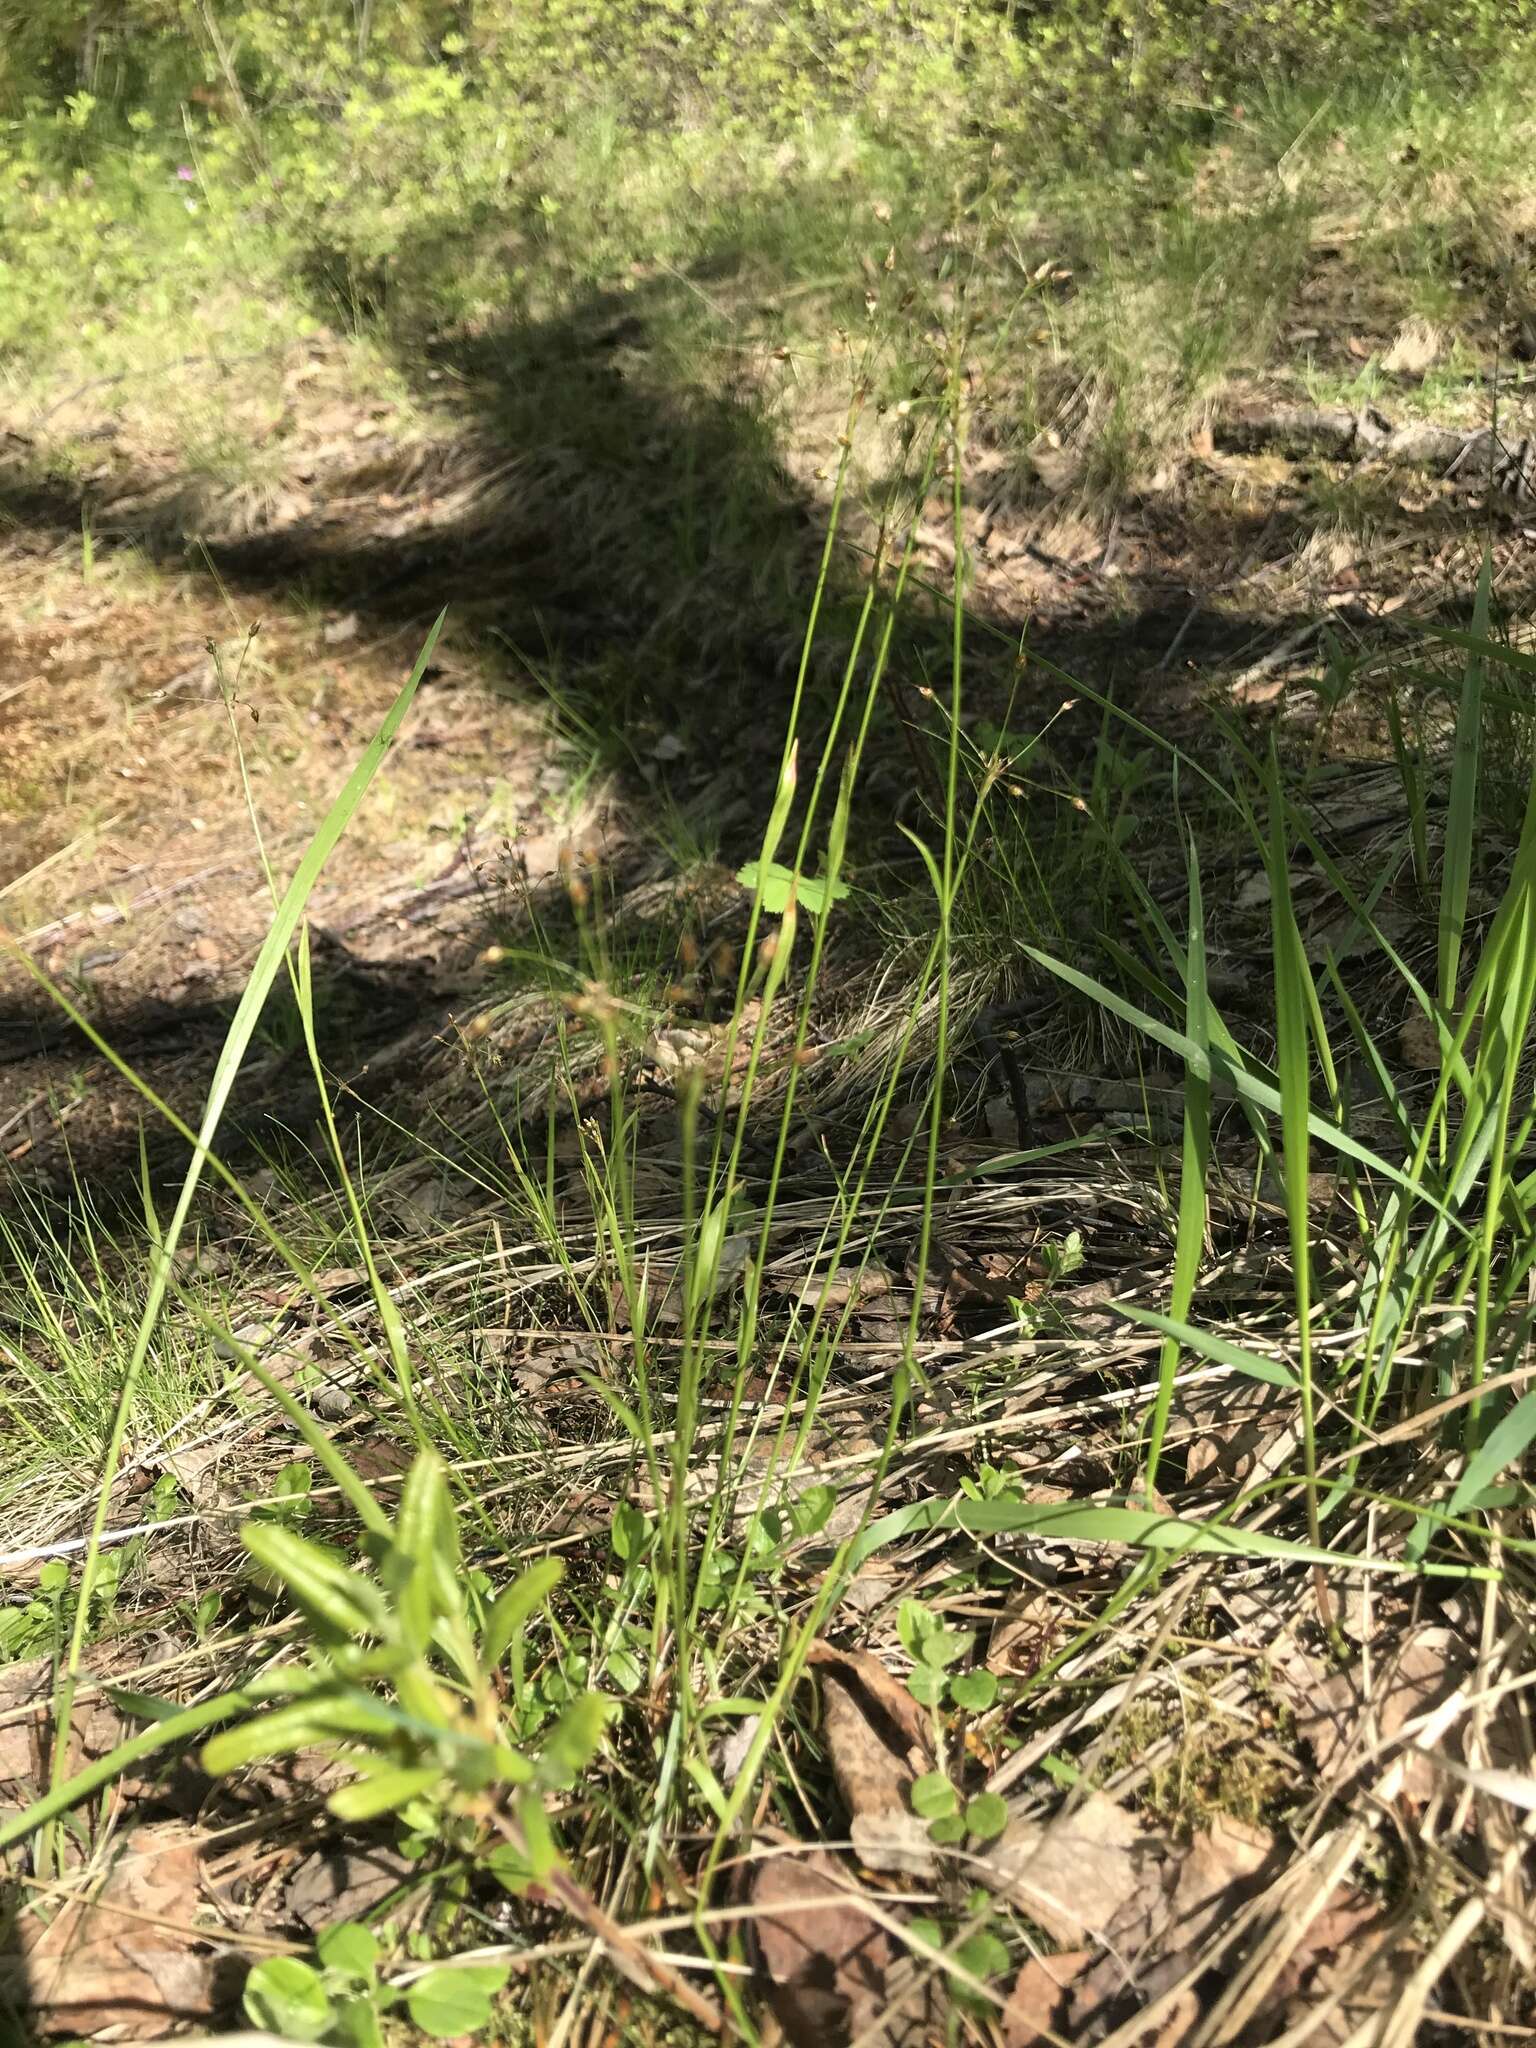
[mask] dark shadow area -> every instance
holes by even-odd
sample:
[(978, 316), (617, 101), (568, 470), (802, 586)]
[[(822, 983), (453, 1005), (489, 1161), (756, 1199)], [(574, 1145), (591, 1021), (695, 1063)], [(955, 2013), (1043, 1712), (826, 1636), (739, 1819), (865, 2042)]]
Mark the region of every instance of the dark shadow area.
[[(312, 481), (310, 510), (274, 531), (206, 538), (162, 500), (136, 515), (132, 474), (81, 484), (24, 448), (0, 457), (0, 519), (52, 542), (77, 538), (88, 516), (101, 546), (130, 541), (160, 561), (210, 570), (252, 607), (279, 593), (345, 609), (367, 630), (408, 624), (423, 632), (441, 607), (491, 655), (509, 692), (547, 696), (608, 762), (621, 804), (643, 819), (665, 802), (707, 806), (727, 861), (754, 851), (771, 791), (825, 535), (825, 509), (777, 459), (771, 427), (751, 402), (678, 386), (663, 339), (687, 279), (592, 295), (559, 319), (508, 325), (400, 355), (402, 368), (434, 396), (455, 392), (463, 440), (446, 472), (421, 476), (414, 519), (384, 456)], [(1171, 491), (1126, 502), (1096, 560), (1065, 560), (1036, 536), (1052, 515), (1049, 497), (1015, 487), (972, 506), (987, 531), (968, 535), (977, 569), (968, 676), (969, 699), (980, 712), (1012, 698), (1020, 730), (1061, 701), (1056, 669), (1081, 678), (1158, 728), (1198, 745), (1212, 693), (1296, 626), (1229, 586), (1231, 567), (1200, 584), (1189, 563), (1241, 565), (1258, 548), (1271, 559), (1302, 546), (1315, 515), (1304, 500), (1260, 514)], [(914, 687), (944, 677), (950, 632), (941, 598), (918, 591), (905, 622), (862, 796), (861, 857), (897, 843), (892, 816), (921, 797), (923, 756), (938, 734), (913, 735)], [(408, 965), (360, 965), (342, 948), (321, 970), (321, 1005), (346, 1021), (326, 1050), (340, 1072), (359, 1071), (415, 1020), (425, 1044), (455, 1006), (425, 993)], [(231, 1006), (147, 1002), (99, 1020), (127, 1059), (181, 1060), (205, 1082)], [(865, 560), (852, 547), (835, 553), (802, 720), (801, 762), (814, 761), (865, 584)], [(0, 1063), (81, 1057), (85, 1042), (39, 1000), (0, 1013)], [(90, 1156), (92, 1175), (136, 1200), (137, 1133), (125, 1129)], [(272, 1072), (250, 1101), (236, 1101), (233, 1158), (273, 1117)], [(300, 1047), (275, 1073), (301, 1128), (308, 1074)], [(1330, 615), (1336, 633), (1375, 634), (1381, 623), (1348, 599)], [(1464, 624), (1471, 590), (1447, 585), (1436, 619)], [(1014, 654), (1023, 634), (1041, 667), (1020, 682)], [(942, 590), (942, 552), (921, 569)], [(1464, 532), (1485, 512), (1470, 496)]]

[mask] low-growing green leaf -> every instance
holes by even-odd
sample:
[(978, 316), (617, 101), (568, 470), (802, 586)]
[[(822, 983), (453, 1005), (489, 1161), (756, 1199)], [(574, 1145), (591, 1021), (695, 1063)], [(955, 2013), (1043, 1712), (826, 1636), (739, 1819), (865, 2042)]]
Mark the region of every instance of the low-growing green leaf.
[(650, 1522), (642, 1510), (630, 1503), (620, 1503), (614, 1512), (610, 1541), (615, 1555), (622, 1563), (637, 1559), (643, 1554), (649, 1540)]
[(344, 2048), (384, 2048), (384, 2039), (377, 2006), (372, 1991), (340, 1999), (337, 2004), (332, 2038)]
[(807, 1488), (796, 1496), (789, 1509), (790, 1524), (795, 1536), (802, 1540), (820, 1532), (829, 1522), (837, 1504), (837, 1490), (830, 1485), (819, 1483)]
[(624, 1694), (630, 1695), (638, 1691), (644, 1680), (644, 1668), (635, 1651), (621, 1647), (610, 1652), (603, 1665), (603, 1675)]
[(966, 1804), (964, 1817), (968, 1833), (980, 1841), (991, 1840), (1001, 1834), (1008, 1824), (1009, 1810), (1006, 1801), (998, 1794), (987, 1792), (976, 1796)]
[(997, 1678), (987, 1669), (953, 1675), (950, 1681), (950, 1692), (955, 1704), (969, 1712), (984, 1712), (992, 1706), (997, 1696)]
[(539, 1775), (547, 1784), (572, 1785), (596, 1755), (607, 1723), (616, 1710), (615, 1703), (595, 1692), (586, 1692), (571, 1701), (546, 1739), (539, 1761)]
[(267, 1711), (210, 1738), (202, 1750), (203, 1767), (212, 1775), (221, 1775), (262, 1757), (286, 1754), (311, 1745), (347, 1740), (358, 1742), (385, 1740), (399, 1733), (401, 1717), (381, 1702), (349, 1688), (307, 1696), (291, 1705)]
[(443, 1773), (436, 1765), (410, 1768), (390, 1768), (356, 1780), (332, 1793), (326, 1803), (329, 1811), (338, 1818), (355, 1822), (374, 1818), (399, 1809), (410, 1799), (427, 1794), (442, 1783)]
[(542, 1883), (561, 1863), (559, 1846), (542, 1800), (535, 1791), (530, 1790), (521, 1795), (517, 1806), (524, 1839), (523, 1845), (533, 1878)]
[(989, 1930), (982, 1929), (969, 1936), (958, 1945), (954, 1952), (954, 1960), (975, 1976), (984, 1979), (1000, 1976), (1009, 1967), (1010, 1959), (1008, 1948), (999, 1936)]
[(915, 1661), (922, 1661), (922, 1643), (935, 1624), (927, 1609), (920, 1602), (904, 1597), (897, 1607), (897, 1631), (900, 1644)]
[(378, 1941), (368, 1928), (355, 1922), (344, 1922), (322, 1930), (317, 1939), (316, 1948), (320, 1961), (326, 1968), (342, 1974), (364, 1979), (371, 1976), (376, 1966), (380, 1952)]
[(929, 1838), (937, 1845), (947, 1847), (954, 1846), (964, 1839), (967, 1831), (963, 1818), (957, 1813), (940, 1816), (931, 1822), (928, 1829)]
[(944, 1674), (925, 1665), (919, 1665), (907, 1677), (907, 1688), (913, 1698), (923, 1705), (932, 1708), (936, 1707), (941, 1703), (945, 1688)]
[(279, 1579), (295, 1602), (310, 1615), (348, 1638), (362, 1632), (384, 1637), (390, 1630), (390, 1609), (379, 1587), (322, 1546), (275, 1522), (251, 1521), (240, 1530), (241, 1542), (256, 1562)]
[(267, 1958), (253, 1967), (246, 1981), (243, 1996), (244, 2009), (253, 2024), (297, 2042), (320, 2042), (333, 2023), (334, 2011), (317, 1970), (297, 1957), (281, 1956)]
[(482, 1640), (481, 1653), (488, 1669), (498, 1669), (512, 1641), (547, 1598), (561, 1578), (564, 1568), (561, 1559), (551, 1557), (542, 1560), (524, 1572), (498, 1596), (487, 1618)]
[(407, 1987), (405, 2002), (412, 2021), (433, 2039), (451, 2039), (476, 2032), (490, 2023), (494, 1998), (506, 1983), (510, 1971), (504, 1966), (469, 1965), (433, 1969)]
[(933, 1819), (955, 1813), (958, 1807), (958, 1796), (950, 1779), (941, 1772), (930, 1772), (919, 1777), (912, 1785), (910, 1794), (912, 1810), (925, 1819)]
[(537, 1879), (529, 1857), (519, 1845), (502, 1841), (479, 1857), (479, 1867), (515, 1897), (521, 1895)]
[[(827, 883), (802, 875), (797, 878), (792, 870), (772, 860), (765, 865), (753, 860), (738, 871), (736, 879), (742, 887), (757, 892), (761, 875), (761, 897), (763, 908), (771, 915), (781, 915), (789, 906), (792, 896), (797, 905), (814, 917), (825, 909), (828, 898)], [(831, 889), (831, 901), (843, 900), (850, 894), (847, 884), (833, 882)]]

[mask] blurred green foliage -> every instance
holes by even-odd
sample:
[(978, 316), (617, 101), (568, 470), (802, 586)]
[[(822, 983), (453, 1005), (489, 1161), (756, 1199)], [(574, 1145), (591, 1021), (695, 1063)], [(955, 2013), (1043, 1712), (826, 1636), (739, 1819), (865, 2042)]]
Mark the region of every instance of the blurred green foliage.
[(5, 0), (0, 6), (0, 111), (12, 118), (87, 93), (97, 105), (165, 111), (189, 101), (198, 110), (357, 123), (360, 99), (384, 103), (381, 118), (481, 102), (511, 134), (559, 127), (600, 105), (624, 120), (706, 126), (741, 121), (783, 129), (842, 110), (878, 126), (896, 124), (917, 148), (955, 128), (1104, 125), (1127, 115), (1153, 127), (1215, 110), (1254, 82), (1343, 81), (1349, 66), (1406, 56), (1442, 66), (1475, 62), (1510, 48), (1536, 18), (1536, 0), (1022, 0), (570, 0)]
[[(1335, 119), (1348, 95), (1418, 71), (1446, 103), (1529, 30), (1532, 0), (829, 0), (0, 0), (0, 352), (65, 321), (85, 338), (128, 309), (172, 327), (204, 285), (245, 270), (254, 302), (265, 278), (299, 279), (322, 317), (441, 327), (522, 305), (557, 310), (563, 293), (638, 263), (683, 266), (695, 260), (706, 214), (716, 249), (742, 230), (792, 236), (802, 270), (833, 243), (858, 195), (895, 206), (921, 193), (923, 212), (989, 182), (1018, 194), (1075, 176), (1099, 236), (1131, 187), (1103, 175), (1108, 163), (1166, 163), (1244, 120), (1250, 132), (1299, 85)], [(1197, 288), (1205, 292), (1207, 224), (1195, 222)]]

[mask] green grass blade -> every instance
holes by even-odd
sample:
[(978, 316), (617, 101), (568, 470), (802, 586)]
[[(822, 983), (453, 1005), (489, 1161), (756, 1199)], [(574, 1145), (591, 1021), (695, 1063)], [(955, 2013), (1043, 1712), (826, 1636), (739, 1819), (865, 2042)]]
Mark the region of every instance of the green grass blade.
[[(439, 615), (406, 682), (315, 835), (279, 905), (221, 1049), (194, 1148), (168, 1228), (157, 1248), (154, 1268), (114, 1416), (85, 1557), (65, 1671), (68, 1686), (77, 1678), (82, 1658), (103, 1532), (137, 1386), (172, 1275), (174, 1257), (213, 1139), (263, 1009), (282, 966), (303, 911), (330, 856), (387, 755), (429, 663), (443, 623)], [(67, 1703), (60, 1701), (61, 1721)]]
[(1400, 1560), (1332, 1551), (1311, 1542), (1302, 1543), (1221, 1523), (1194, 1523), (1174, 1516), (1130, 1507), (1040, 1503), (994, 1499), (961, 1502), (954, 1512), (959, 1526), (974, 1534), (996, 1534), (1026, 1531), (1044, 1538), (1076, 1542), (1101, 1542), (1150, 1551), (1248, 1558), (1269, 1558), (1344, 1570), (1405, 1571)]
[(1438, 929), (1439, 996), (1446, 1015), (1454, 1011), (1469, 894), (1483, 721), (1482, 701), (1485, 669), (1481, 648), (1487, 641), (1491, 586), (1491, 556), (1485, 551), (1476, 594), (1472, 638), (1479, 645), (1466, 662), (1456, 727), (1445, 838)]
[(1447, 1505), (1446, 1514), (1453, 1516), (1473, 1505), (1484, 1489), (1493, 1483), (1504, 1469), (1519, 1460), (1536, 1436), (1536, 1392), (1526, 1395), (1496, 1424), (1470, 1459)]
[[(1189, 1063), (1198, 1063), (1202, 1052), (1187, 1035), (1151, 1016), (1102, 983), (1037, 948), (1027, 945), (1021, 951), (1049, 972)], [(1455, 1221), (1444, 1203), (1408, 1172), (1366, 1146), (1313, 1110), (1306, 1121), (1312, 1138), (1364, 1166)], [(1253, 1072), (1242, 1060), (1227, 1053), (1213, 1040), (1207, 1057), (1211, 1074), (1227, 1083), (1243, 1100), (1276, 1117), (1281, 1111), (1280, 1091), (1273, 1084)]]
[[(1185, 1324), (1194, 1296), (1207, 1228), (1207, 1179), (1210, 1157), (1211, 1107), (1209, 1001), (1206, 974), (1203, 903), (1197, 854), (1192, 837), (1187, 848), (1189, 914), (1185, 969), (1187, 1034), (1199, 1057), (1187, 1063), (1170, 1324)], [(1170, 1327), (1160, 1354), (1158, 1391), (1148, 1429), (1144, 1491), (1149, 1505), (1155, 1497), (1156, 1479), (1173, 1399), (1180, 1352), (1180, 1339)]]
[[(1309, 1537), (1314, 1548), (1320, 1547), (1312, 1351), (1312, 1290), (1309, 1198), (1311, 1090), (1311, 1019), (1316, 1007), (1316, 995), (1296, 918), (1290, 888), (1290, 846), (1277, 751), (1272, 746), (1269, 760), (1270, 826), (1268, 849), (1280, 1110), (1282, 1174), (1290, 1242), (1292, 1277), (1298, 1333), (1300, 1378), (1299, 1389)], [(1326, 1594), (1319, 1581), (1320, 1606), (1327, 1608)]]
[(1204, 1330), (1174, 1316), (1128, 1303), (1115, 1303), (1117, 1312), (1134, 1322), (1161, 1332), (1177, 1346), (1187, 1349), (1249, 1377), (1277, 1386), (1293, 1390), (1299, 1387), (1297, 1376), (1285, 1365), (1252, 1352), (1215, 1333)]

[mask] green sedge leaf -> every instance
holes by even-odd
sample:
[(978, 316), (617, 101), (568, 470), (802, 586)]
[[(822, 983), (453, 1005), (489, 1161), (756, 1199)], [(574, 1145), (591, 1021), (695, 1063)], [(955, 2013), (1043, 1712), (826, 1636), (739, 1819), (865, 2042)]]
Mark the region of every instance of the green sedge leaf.
[(1295, 1390), (1300, 1386), (1297, 1377), (1287, 1366), (1249, 1351), (1220, 1336), (1156, 1311), (1125, 1303), (1115, 1303), (1113, 1308), (1130, 1320), (1162, 1332), (1183, 1347), (1248, 1376), (1277, 1386)]
[(1299, 1563), (1316, 1563), (1343, 1570), (1403, 1571), (1398, 1560), (1335, 1551), (1225, 1524), (1202, 1524), (1128, 1507), (1033, 1503), (999, 1499), (975, 1502), (961, 1501), (955, 1513), (959, 1526), (979, 1535), (1029, 1531), (1046, 1538), (1109, 1543), (1148, 1550), (1236, 1557), (1271, 1557)]
[(1494, 1426), (1481, 1446), (1469, 1459), (1465, 1470), (1452, 1495), (1448, 1509), (1451, 1514), (1459, 1513), (1483, 1492), (1505, 1468), (1521, 1458), (1536, 1435), (1536, 1393), (1528, 1393)]

